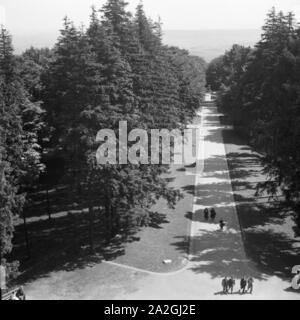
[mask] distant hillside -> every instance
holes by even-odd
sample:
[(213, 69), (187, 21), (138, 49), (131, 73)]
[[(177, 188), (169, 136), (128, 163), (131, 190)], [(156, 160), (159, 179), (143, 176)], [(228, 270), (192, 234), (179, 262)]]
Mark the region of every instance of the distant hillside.
[(253, 46), (260, 38), (261, 30), (257, 30), (207, 30), (189, 31), (179, 30), (168, 30), (164, 31), (164, 42), (167, 44), (177, 46), (189, 50), (191, 54), (203, 57), (208, 62), (209, 62), (216, 57), (222, 54), (234, 44), (239, 44), (247, 46)]
[[(164, 30), (164, 44), (172, 45), (189, 50), (191, 54), (203, 57), (208, 62), (214, 58), (222, 54), (234, 44), (240, 44), (248, 46), (253, 46), (260, 38), (261, 30), (204, 30), (194, 31), (172, 30)], [(17, 53), (21, 52), (32, 45), (36, 47), (52, 47), (56, 41), (59, 34), (58, 30), (57, 32), (41, 34), (27, 35), (14, 35), (13, 43)]]

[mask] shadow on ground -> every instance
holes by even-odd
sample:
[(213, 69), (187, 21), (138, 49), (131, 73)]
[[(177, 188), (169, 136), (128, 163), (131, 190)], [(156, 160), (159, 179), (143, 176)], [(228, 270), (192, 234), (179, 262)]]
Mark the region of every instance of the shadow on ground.
[[(128, 228), (123, 228), (118, 234), (108, 245), (106, 242), (104, 216), (98, 211), (95, 216), (94, 233), (94, 240), (95, 248), (92, 254), (90, 250), (89, 225), (88, 214), (80, 213), (75, 214), (48, 220), (43, 220), (32, 222), (27, 226), (29, 237), (30, 256), (24, 255), (28, 252), (24, 235), (24, 230), (22, 225), (17, 226), (14, 241), (14, 249), (10, 259), (21, 261), (21, 275), (18, 279), (18, 283), (35, 280), (41, 277), (46, 277), (50, 272), (61, 271), (71, 271), (92, 266), (105, 260), (109, 261), (125, 254), (125, 248), (126, 244), (139, 241), (138, 233), (142, 228), (134, 226)], [(162, 229), (162, 225), (169, 223), (165, 215), (157, 212), (151, 212), (148, 227), (155, 229)]]
[[(186, 218), (204, 226), (197, 236), (189, 239), (178, 237), (173, 245), (183, 254), (187, 249), (187, 241), (193, 244), (193, 266), (192, 270), (196, 273), (207, 273), (214, 277), (232, 276), (238, 278), (245, 276), (251, 276), (262, 280), (275, 275), (283, 279), (291, 279), (291, 267), (299, 264), (300, 246), (299, 230), (295, 227), (291, 214), (284, 204), (269, 200), (266, 196), (259, 197), (255, 196), (257, 183), (267, 178), (262, 174), (261, 156), (255, 152), (232, 130), (225, 129), (223, 135), (226, 151), (226, 157), (215, 157), (205, 160), (204, 178), (213, 178), (217, 182), (208, 184), (202, 183), (197, 189), (198, 199), (196, 203), (204, 208), (217, 207), (217, 221), (205, 220), (202, 209), (195, 213), (189, 212), (185, 213)], [(239, 249), (239, 235), (234, 233), (225, 234), (217, 230), (217, 224), (220, 218), (224, 218), (229, 225), (235, 225), (232, 203), (230, 203), (231, 191), (227, 182), (228, 172), (222, 170), (225, 161), (227, 161), (238, 215), (238, 223), (242, 231), (242, 235), (246, 256), (243, 255)], [(210, 135), (206, 138), (210, 141), (219, 143), (218, 131), (210, 130)], [(193, 186), (189, 186), (185, 189), (191, 193)], [(215, 118), (211, 116), (211, 124), (215, 124)]]
[(226, 130), (222, 132), (226, 150), (228, 163), (240, 224), (243, 231), (243, 236), (247, 258), (254, 262), (256, 269), (260, 272), (271, 276), (275, 275), (285, 279), (291, 279), (291, 268), (295, 265), (299, 264), (300, 250), (300, 241), (298, 232), (290, 211), (284, 204), (269, 200), (265, 197), (259, 198), (255, 196), (256, 188), (256, 183), (265, 179), (262, 173), (262, 168), (260, 156), (251, 149), (233, 130)]

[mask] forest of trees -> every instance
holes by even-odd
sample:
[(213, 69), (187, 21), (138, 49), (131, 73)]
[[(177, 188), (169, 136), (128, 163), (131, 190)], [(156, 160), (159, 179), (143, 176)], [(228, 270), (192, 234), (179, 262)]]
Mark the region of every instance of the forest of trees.
[(93, 223), (95, 207), (103, 209), (107, 233), (106, 238), (108, 243), (119, 231), (123, 214), (136, 214), (145, 215), (159, 198), (164, 198), (172, 208), (180, 198), (180, 192), (169, 187), (162, 175), (169, 169), (165, 166), (149, 165), (97, 165), (95, 154), (97, 149), (96, 136), (100, 128), (118, 130), (119, 121), (127, 121), (129, 130), (136, 128), (144, 129), (183, 128), (191, 120), (200, 104), (205, 88), (205, 63), (203, 59), (191, 56), (187, 51), (163, 45), (161, 24), (148, 19), (141, 3), (133, 15), (127, 11), (124, 0), (108, 0), (101, 10), (92, 8), (89, 26), (77, 28), (69, 19), (65, 18), (59, 39), (53, 49), (29, 49), (21, 55), (14, 55), (11, 35), (2, 27), (0, 39), (0, 200), (1, 256), (13, 275), (18, 265), (9, 258), (13, 248), (14, 220), (24, 209), (35, 192), (54, 189), (61, 184), (67, 192), (68, 202), (82, 208), (88, 208), (90, 244), (90, 250), (94, 248)]
[(274, 7), (269, 13), (264, 27), (261, 40), (256, 44), (255, 48), (248, 48), (236, 45), (222, 56), (212, 61), (207, 70), (207, 82), (211, 89), (218, 92), (218, 103), (220, 108), (229, 115), (236, 128), (251, 144), (257, 150), (262, 154), (265, 171), (269, 177), (269, 181), (258, 185), (258, 193), (265, 190), (272, 196), (279, 190), (283, 191), (288, 205), (294, 209), (297, 222), (300, 227), (300, 78), (300, 29), (297, 25), (293, 13), (286, 15), (281, 12), (277, 13)]

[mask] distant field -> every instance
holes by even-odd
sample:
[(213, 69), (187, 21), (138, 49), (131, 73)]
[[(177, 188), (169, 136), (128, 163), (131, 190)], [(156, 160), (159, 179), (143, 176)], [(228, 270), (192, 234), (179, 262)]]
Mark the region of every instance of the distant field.
[(203, 57), (208, 62), (222, 54), (227, 50), (230, 49), (233, 44), (239, 44), (247, 46), (254, 46), (254, 44), (260, 40), (261, 30), (257, 29), (252, 29), (250, 30), (201, 30), (195, 31), (185, 30), (168, 30), (164, 31), (164, 42), (169, 45), (174, 45), (189, 50), (191, 54)]

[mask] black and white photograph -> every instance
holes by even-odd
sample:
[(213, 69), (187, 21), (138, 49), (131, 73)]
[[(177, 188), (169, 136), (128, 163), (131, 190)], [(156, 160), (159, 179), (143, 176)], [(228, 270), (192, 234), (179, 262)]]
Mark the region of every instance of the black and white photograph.
[[(0, 0), (0, 178), (1, 300), (74, 300), (103, 301), (108, 305), (98, 314), (136, 317), (143, 315), (197, 315), (197, 301), (249, 301), (300, 300), (300, 0)], [(145, 308), (117, 306), (114, 301), (183, 301), (182, 305), (162, 304)]]

